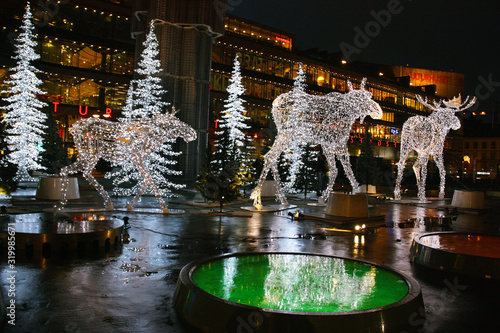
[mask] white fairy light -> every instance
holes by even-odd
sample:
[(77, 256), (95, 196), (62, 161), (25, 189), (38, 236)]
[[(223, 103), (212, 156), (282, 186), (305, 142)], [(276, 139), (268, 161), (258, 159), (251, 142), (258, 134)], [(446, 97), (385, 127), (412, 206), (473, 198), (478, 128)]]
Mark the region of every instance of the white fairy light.
[(296, 93), (292, 91), (280, 95), (273, 101), (272, 114), (278, 133), (271, 149), (264, 157), (264, 166), (257, 185), (251, 195), (256, 208), (261, 209), (261, 190), (268, 172), (272, 170), (275, 183), (277, 200), (283, 205), (288, 204), (282, 190), (277, 165), (280, 154), (296, 141), (302, 144), (308, 144), (321, 145), (328, 162), (331, 174), (327, 188), (323, 191), (321, 199), (326, 201), (333, 189), (337, 173), (335, 158), (339, 159), (350, 182), (354, 193), (358, 193), (358, 186), (351, 167), (347, 148), (347, 144), (352, 126), (358, 118), (362, 124), (364, 119), (368, 115), (375, 119), (382, 119), (382, 109), (372, 98), (372, 93), (364, 89), (367, 78), (363, 78), (359, 91), (354, 89), (351, 82), (347, 81), (349, 92), (344, 94), (335, 92), (322, 96), (310, 95), (306, 93)]
[(461, 124), (459, 118), (454, 114), (464, 110), (472, 106), (476, 100), (475, 96), (470, 102), (468, 97), (462, 104), (460, 95), (456, 98), (446, 101), (433, 101), (433, 106), (427, 101), (427, 97), (424, 101), (418, 94), (416, 99), (422, 104), (434, 111), (428, 117), (420, 116), (415, 116), (408, 119), (403, 125), (401, 137), (400, 159), (398, 165), (398, 174), (394, 194), (394, 200), (401, 200), (401, 191), (400, 187), (407, 157), (409, 153), (413, 150), (417, 151), (418, 156), (413, 166), (417, 181), (419, 202), (426, 202), (425, 190), (428, 158), (432, 156), (438, 168), (440, 176), (440, 185), (439, 198), (444, 198), (445, 192), (445, 181), (446, 171), (444, 167), (443, 156), (444, 143), (447, 135), (450, 129), (456, 130), (460, 128)]
[(152, 190), (163, 212), (168, 213), (168, 208), (144, 162), (147, 157), (159, 146), (166, 142), (172, 142), (179, 136), (187, 142), (196, 140), (196, 132), (192, 127), (176, 118), (174, 109), (171, 114), (156, 114), (151, 117), (123, 122), (114, 122), (101, 119), (91, 118), (82, 119), (74, 123), (71, 129), (78, 154), (76, 162), (61, 170), (62, 184), (62, 198), (56, 209), (60, 211), (67, 203), (68, 175), (81, 171), (89, 183), (94, 186), (104, 200), (105, 207), (109, 210), (114, 209), (108, 194), (92, 175), (92, 171), (100, 158), (110, 162), (116, 162), (120, 165), (122, 161), (129, 160), (141, 176), (140, 185), (134, 199), (126, 205), (128, 209), (133, 209), (148, 188)]
[(26, 7), (20, 34), (16, 41), (13, 59), (17, 60), (17, 65), (9, 70), (14, 72), (6, 83), (12, 85), (9, 89), (1, 92), (10, 95), (2, 100), (10, 103), (4, 109), (8, 110), (3, 119), (7, 126), (7, 141), (11, 152), (8, 157), (9, 162), (17, 165), (18, 170), (14, 180), (19, 181), (35, 181), (27, 172), (35, 170), (43, 170), (44, 168), (39, 162), (39, 154), (43, 151), (41, 147), (43, 130), (47, 127), (44, 123), (47, 117), (40, 109), (48, 104), (37, 99), (37, 95), (46, 94), (37, 87), (44, 82), (36, 77), (36, 72), (41, 72), (34, 67), (31, 62), (40, 58), (34, 49), (37, 45), (30, 7), (29, 2)]
[(238, 59), (238, 55), (237, 54), (234, 60), (232, 74), (229, 80), (230, 84), (227, 88), (229, 95), (228, 99), (224, 101), (225, 103), (221, 118), (223, 119), (219, 123), (220, 129), (227, 129), (230, 143), (229, 147), (229, 151), (233, 151), (233, 148), (236, 147), (235, 151), (238, 155), (245, 142), (246, 136), (243, 130), (251, 127), (244, 122), (251, 118), (244, 115), (246, 111), (243, 106), (244, 100), (240, 97), (245, 91), (242, 81), (240, 67), (240, 63)]

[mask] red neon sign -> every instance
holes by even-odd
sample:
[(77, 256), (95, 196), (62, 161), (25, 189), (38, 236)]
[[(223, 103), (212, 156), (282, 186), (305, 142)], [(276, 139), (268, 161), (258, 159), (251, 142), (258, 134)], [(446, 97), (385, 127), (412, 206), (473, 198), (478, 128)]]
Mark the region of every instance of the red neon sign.
[(88, 106), (85, 106), (85, 112), (82, 111), (82, 105), (79, 106), (79, 111), (80, 115), (84, 116), (88, 114)]
[(57, 111), (57, 108), (60, 103), (61, 102), (52, 102), (54, 105), (54, 113), (58, 112)]
[(105, 111), (107, 115), (111, 115), (112, 111), (112, 109), (110, 108), (106, 108), (106, 111)]

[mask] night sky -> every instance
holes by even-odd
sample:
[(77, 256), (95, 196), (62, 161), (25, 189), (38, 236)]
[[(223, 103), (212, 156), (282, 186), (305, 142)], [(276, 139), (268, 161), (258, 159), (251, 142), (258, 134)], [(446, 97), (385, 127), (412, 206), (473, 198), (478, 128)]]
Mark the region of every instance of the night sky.
[[(494, 0), (483, 1), (463, 0), (351, 0), (347, 1), (325, 0), (227, 0), (227, 12), (231, 14), (288, 32), (296, 34), (296, 47), (300, 49), (316, 48), (331, 52), (342, 51), (340, 46), (343, 42), (359, 49), (359, 54), (353, 53), (350, 59), (392, 65), (406, 65), (413, 67), (457, 72), (465, 74), (465, 94), (475, 95), (478, 90), (479, 110), (491, 111), (496, 102), (500, 101), (500, 57), (498, 53), (500, 49), (500, 1)], [(376, 21), (372, 12), (388, 11), (389, 6), (392, 12), (389, 20), (385, 27), (377, 24), (380, 28), (379, 33), (374, 26), (368, 45), (355, 44), (356, 27), (365, 32), (367, 25)]]

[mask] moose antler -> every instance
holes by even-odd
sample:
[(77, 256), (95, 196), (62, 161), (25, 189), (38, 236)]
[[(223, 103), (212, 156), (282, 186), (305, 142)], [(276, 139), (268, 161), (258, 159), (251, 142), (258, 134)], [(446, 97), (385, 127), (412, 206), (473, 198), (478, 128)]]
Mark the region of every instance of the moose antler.
[(174, 115), (180, 111), (180, 109), (175, 109), (175, 106), (172, 106), (171, 116), (172, 115)]
[(434, 106), (433, 104), (432, 106), (428, 101), (427, 97), (426, 96), (424, 101), (420, 95), (416, 95), (416, 98), (420, 103), (429, 108), (432, 110), (437, 111), (437, 109), (442, 108), (440, 107), (441, 101), (441, 99), (439, 102), (433, 101)]
[[(469, 101), (469, 96), (467, 96), (466, 100), (461, 104), (460, 105), (455, 112), (459, 112), (469, 108), (474, 104), (475, 104), (476, 100), (477, 100), (475, 96)], [(465, 104), (465, 108), (464, 106)]]
[(364, 89), (365, 85), (367, 81), (367, 78), (365, 77), (364, 76), (361, 82), (360, 89)]

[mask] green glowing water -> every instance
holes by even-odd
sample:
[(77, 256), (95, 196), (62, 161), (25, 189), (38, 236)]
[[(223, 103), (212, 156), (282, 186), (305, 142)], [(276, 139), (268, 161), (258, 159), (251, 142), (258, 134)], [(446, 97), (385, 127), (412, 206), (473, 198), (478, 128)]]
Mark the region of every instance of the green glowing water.
[(199, 287), (211, 294), (224, 299), (243, 304), (270, 309), (305, 312), (341, 312), (371, 309), (400, 301), (408, 292), (408, 286), (403, 278), (389, 271), (374, 266), (351, 260), (321, 256), (293, 254), (261, 254), (255, 255), (228, 257), (203, 264), (193, 272), (192, 279)]

